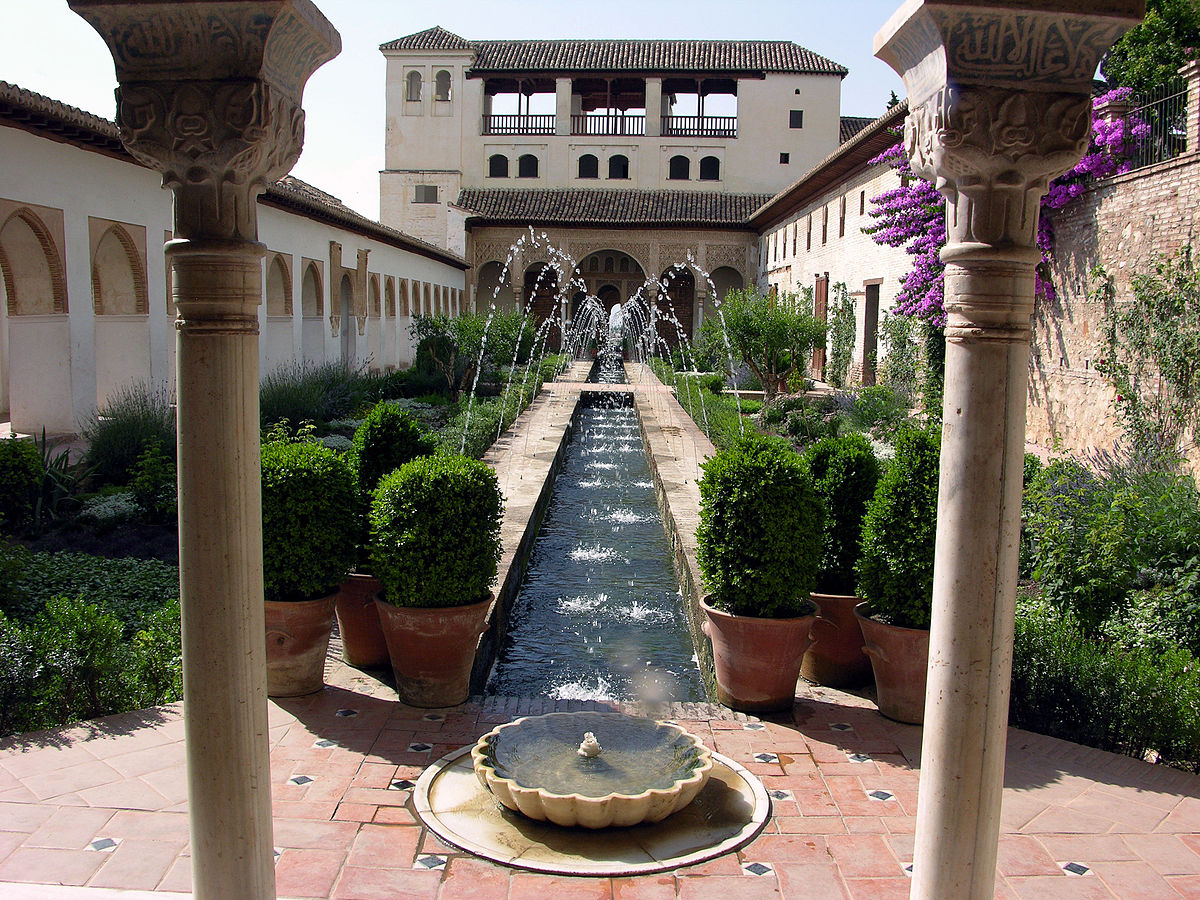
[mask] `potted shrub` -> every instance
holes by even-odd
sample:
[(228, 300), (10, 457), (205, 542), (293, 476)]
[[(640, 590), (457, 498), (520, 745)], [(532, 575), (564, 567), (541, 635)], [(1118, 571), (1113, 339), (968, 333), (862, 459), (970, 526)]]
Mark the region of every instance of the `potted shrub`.
[(744, 711), (766, 711), (790, 708), (816, 608), (810, 598), (821, 553), (824, 511), (804, 460), (783, 440), (752, 434), (703, 463), (704, 474), (700, 481), (700, 524), (697, 530), (698, 560), (707, 594), (701, 605), (707, 619), (702, 628), (712, 641), (719, 702)]
[(385, 400), (378, 403), (368, 414), (354, 434), (352, 445), (346, 456), (354, 474), (359, 498), (358, 558), (355, 568), (342, 583), (338, 593), (335, 608), (343, 649), (343, 657), (348, 664), (365, 668), (387, 666), (389, 657), (375, 602), (380, 584), (370, 570), (368, 557), (369, 525), (368, 517), (372, 495), (382, 477), (412, 459), (434, 453), (437, 441), (424, 430), (416, 418), (393, 403)]
[(371, 510), (371, 563), (382, 588), (376, 601), (401, 701), (412, 706), (432, 708), (455, 706), (467, 700), (475, 651), (487, 619), (500, 552), (500, 526), (503, 501), (495, 472), (482, 462), (458, 454), (418, 457), (383, 477), (374, 494)]
[(818, 684), (834, 687), (853, 687), (871, 681), (871, 662), (863, 652), (864, 639), (853, 608), (861, 601), (856, 595), (856, 567), (860, 556), (862, 523), (867, 504), (874, 494), (880, 475), (880, 467), (869, 440), (861, 433), (849, 432), (840, 436), (825, 438), (810, 446), (805, 457), (826, 510), (822, 552), (813, 599), (821, 609), (811, 631), (813, 642), (804, 656), (801, 673), (807, 679)]
[(904, 430), (897, 436), (895, 455), (868, 505), (863, 524), (862, 556), (859, 562), (859, 592), (865, 603), (855, 607), (876, 681), (879, 709), (887, 718), (919, 725), (923, 720), (932, 600), (939, 469), (940, 435), (939, 430)]
[(354, 563), (357, 522), (353, 476), (350, 467), (336, 452), (312, 442), (267, 442), (262, 449), (263, 570), (266, 611), (268, 695), (278, 697), (298, 696), (322, 689), (324, 665), (334, 613), (334, 597), (340, 583)]

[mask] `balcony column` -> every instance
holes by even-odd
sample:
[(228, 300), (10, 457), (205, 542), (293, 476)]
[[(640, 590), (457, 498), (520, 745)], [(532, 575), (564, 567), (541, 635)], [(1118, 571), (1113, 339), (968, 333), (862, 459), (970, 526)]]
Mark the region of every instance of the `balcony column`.
[(561, 77), (556, 79), (556, 122), (555, 135), (570, 135), (572, 131), (572, 79), (568, 77)]
[(259, 454), (257, 309), (261, 299), (263, 245), (257, 242), (257, 198), (267, 184), (289, 170), (299, 155), (303, 134), (302, 91), (310, 73), (340, 50), (339, 35), (309, 0), (247, 0), (179, 3), (162, 0), (71, 0), (70, 6), (100, 33), (116, 60), (117, 119), (123, 143), (139, 161), (162, 172), (164, 185), (174, 192), (174, 238), (165, 249), (173, 270), (177, 333), (179, 527), (185, 717), (193, 891), (200, 900), (275, 897), (266, 701)]
[(662, 94), (663, 78), (646, 78), (645, 83), (645, 106), (646, 112), (645, 133), (646, 137), (660, 137), (662, 133)]
[(1142, 14), (1143, 0), (1112, 0), (1102, 16), (1081, 0), (1031, 0), (1014, 9), (921, 0), (905, 3), (875, 39), (875, 53), (904, 77), (911, 104), (904, 139), (915, 172), (932, 180), (947, 199), (945, 304), (948, 316), (940, 482), (931, 638), (912, 895), (919, 900), (978, 900), (993, 897), (1004, 769), (1021, 497), (1026, 395), (1039, 203), (1050, 179), (1070, 168), (1081, 157), (1090, 136), (1090, 83), (1100, 55)]

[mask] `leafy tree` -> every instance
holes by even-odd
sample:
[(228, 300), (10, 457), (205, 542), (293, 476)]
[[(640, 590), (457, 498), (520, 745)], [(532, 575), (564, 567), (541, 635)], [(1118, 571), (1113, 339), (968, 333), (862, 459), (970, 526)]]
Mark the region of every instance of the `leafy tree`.
[(452, 399), (457, 399), (460, 393), (474, 382), (487, 319), (479, 314), (467, 313), (453, 318), (445, 315), (419, 316), (414, 319), (409, 329), (418, 346), (416, 366), (439, 373), (446, 379)]
[(825, 325), (808, 312), (794, 294), (783, 293), (777, 297), (761, 295), (754, 287), (744, 290), (730, 291), (720, 308), (730, 347), (735, 357), (745, 363), (762, 384), (768, 403), (779, 391), (784, 390), (793, 371), (803, 366), (805, 358), (825, 337)]
[(1188, 48), (1200, 46), (1200, 4), (1195, 0), (1147, 0), (1145, 17), (1142, 23), (1126, 32), (1106, 54), (1101, 64), (1101, 72), (1109, 85), (1130, 87), (1139, 92), (1151, 90), (1176, 76), (1178, 70), (1187, 60)]

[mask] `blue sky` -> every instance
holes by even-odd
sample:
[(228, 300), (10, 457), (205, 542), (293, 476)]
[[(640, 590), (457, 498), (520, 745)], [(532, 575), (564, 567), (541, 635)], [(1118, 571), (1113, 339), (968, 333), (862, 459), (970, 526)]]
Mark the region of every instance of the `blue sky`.
[[(378, 171), (383, 165), (384, 63), (378, 44), (437, 24), (468, 39), (561, 38), (790, 39), (851, 69), (843, 84), (842, 111), (845, 115), (881, 115), (892, 90), (903, 96), (902, 81), (870, 53), (874, 35), (900, 4), (898, 0), (809, 0), (741, 2), (702, 0), (609, 0), (599, 3), (576, 0), (460, 0), (454, 4), (408, 0), (316, 0), (342, 35), (343, 53), (312, 76), (306, 89), (307, 133), (305, 152), (293, 172), (373, 218), (378, 215)], [(112, 60), (99, 37), (60, 0), (0, 0), (0, 78), (112, 119), (114, 79)]]

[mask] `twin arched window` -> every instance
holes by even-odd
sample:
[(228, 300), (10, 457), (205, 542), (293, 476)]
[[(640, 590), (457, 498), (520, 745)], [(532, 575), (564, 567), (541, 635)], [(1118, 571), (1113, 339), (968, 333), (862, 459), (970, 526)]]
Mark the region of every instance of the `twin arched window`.
[(690, 160), (685, 156), (681, 155), (677, 155), (670, 158), (668, 169), (668, 180), (690, 180)]
[(406, 86), (405, 99), (409, 102), (417, 102), (421, 100), (422, 88), (422, 74), (418, 71), (410, 71), (406, 78)]
[(451, 101), (451, 75), (449, 71), (441, 70), (436, 73), (435, 80), (435, 87), (434, 100), (446, 102)]
[(493, 178), (507, 178), (509, 175), (509, 161), (507, 157), (502, 154), (496, 154), (489, 157), (488, 162), (488, 177)]
[(608, 175), (609, 179), (613, 179), (624, 180), (629, 178), (629, 160), (627, 156), (620, 154), (615, 154), (609, 158)]
[(699, 180), (706, 181), (715, 181), (720, 180), (720, 160), (714, 156), (707, 156), (700, 159), (699, 172)]
[(599, 162), (597, 157), (592, 154), (584, 154), (579, 158), (578, 165), (578, 177), (581, 179), (595, 179), (599, 177)]

